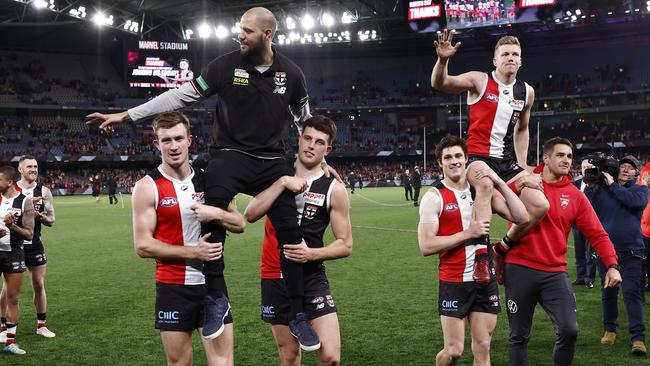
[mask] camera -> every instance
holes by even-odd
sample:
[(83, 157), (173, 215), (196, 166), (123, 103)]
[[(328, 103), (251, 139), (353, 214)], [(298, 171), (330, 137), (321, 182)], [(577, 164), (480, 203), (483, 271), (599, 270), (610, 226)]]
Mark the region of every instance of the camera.
[(608, 156), (601, 152), (599, 152), (585, 156), (585, 158), (594, 166), (593, 168), (585, 169), (585, 173), (582, 181), (588, 184), (595, 183), (603, 185), (605, 184), (605, 179), (602, 173), (606, 172), (616, 179), (618, 175), (619, 165), (620, 165), (618, 160), (612, 156)]

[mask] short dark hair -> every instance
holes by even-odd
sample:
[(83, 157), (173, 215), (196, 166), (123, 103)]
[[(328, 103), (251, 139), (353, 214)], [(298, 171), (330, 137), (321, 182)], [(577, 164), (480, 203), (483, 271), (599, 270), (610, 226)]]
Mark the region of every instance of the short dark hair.
[(190, 126), (188, 117), (184, 113), (177, 111), (172, 111), (170, 112), (165, 112), (161, 113), (155, 117), (152, 123), (152, 127), (155, 135), (157, 136), (157, 131), (162, 128), (167, 129), (171, 128), (179, 124), (183, 124), (187, 130), (189, 136), (190, 132)]
[(455, 146), (460, 146), (466, 158), (468, 156), (467, 147), (465, 140), (459, 137), (454, 135), (449, 134), (441, 139), (439, 143), (436, 145), (435, 150), (436, 158), (438, 162), (442, 162), (442, 151), (443, 149)]
[(555, 146), (559, 144), (566, 145), (572, 148), (574, 148), (572, 144), (568, 139), (561, 137), (556, 136), (544, 142), (543, 149), (543, 153), (548, 155), (551, 154), (554, 149)]
[(36, 158), (34, 156), (25, 154), (27, 155), (22, 155), (19, 159), (19, 164), (26, 160), (36, 160)]
[(330, 140), (328, 142), (331, 146), (336, 137), (337, 131), (336, 125), (333, 120), (325, 116), (321, 115), (314, 115), (305, 121), (302, 126), (303, 132), (307, 127), (311, 127), (315, 129), (328, 135)]
[(9, 180), (13, 181), (14, 186), (20, 179), (20, 175), (17, 169), (12, 166), (6, 165), (0, 167), (0, 174), (2, 174)]

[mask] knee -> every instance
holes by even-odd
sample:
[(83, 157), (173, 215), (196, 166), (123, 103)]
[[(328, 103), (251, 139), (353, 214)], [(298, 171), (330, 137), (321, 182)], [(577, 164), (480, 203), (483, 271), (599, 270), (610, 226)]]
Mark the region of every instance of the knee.
[(472, 350), (474, 354), (479, 354), (484, 355), (489, 354), (491, 345), (491, 338), (486, 338), (488, 339), (484, 339), (474, 340), (472, 342)]
[(319, 365), (335, 366), (339, 366), (340, 364), (340, 358), (338, 355), (331, 353), (332, 354), (326, 353), (322, 353), (324, 354), (319, 355)]
[(299, 347), (295, 347), (288, 345), (279, 345), (278, 348), (282, 366), (283, 365), (292, 365), (297, 364), (300, 359), (300, 351)]
[(44, 280), (42, 279), (34, 279), (36, 280), (32, 281), (32, 286), (35, 294), (36, 293), (44, 293), (45, 289)]
[(494, 184), (490, 178), (484, 177), (477, 181), (474, 187), (477, 192), (480, 192), (486, 194), (490, 194), (493, 192), (494, 188)]
[(451, 344), (447, 346), (446, 345), (445, 350), (447, 354), (451, 359), (456, 360), (460, 358), (461, 357), (464, 350), (464, 345), (462, 344)]
[(510, 344), (515, 345), (527, 345), (530, 339), (530, 335), (511, 335), (509, 339)]
[(558, 338), (560, 338), (571, 343), (575, 343), (577, 339), (578, 333), (578, 327), (577, 323), (573, 323), (569, 324), (565, 324), (559, 327), (557, 334)]

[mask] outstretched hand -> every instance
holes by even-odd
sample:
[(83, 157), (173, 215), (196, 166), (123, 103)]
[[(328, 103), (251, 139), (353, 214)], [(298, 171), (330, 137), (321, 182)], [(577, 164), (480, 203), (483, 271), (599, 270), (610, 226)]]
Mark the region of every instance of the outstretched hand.
[(111, 114), (104, 114), (97, 112), (90, 114), (85, 117), (86, 124), (90, 125), (93, 124), (99, 124), (99, 128), (105, 132), (110, 133), (114, 132), (114, 125), (122, 123), (129, 119), (128, 112), (115, 113)]
[(452, 42), (454, 31), (445, 29), (443, 32), (438, 35), (438, 39), (434, 43), (438, 57), (443, 60), (453, 57), (460, 47), (462, 43), (458, 42), (454, 45), (452, 45)]

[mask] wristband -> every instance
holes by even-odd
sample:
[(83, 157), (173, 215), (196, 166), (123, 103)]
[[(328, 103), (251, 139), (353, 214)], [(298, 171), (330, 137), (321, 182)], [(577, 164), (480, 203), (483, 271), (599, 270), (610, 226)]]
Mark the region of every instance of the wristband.
[(621, 268), (619, 264), (615, 263), (610, 265), (607, 268), (608, 270), (612, 268), (616, 269), (616, 270), (620, 271)]

